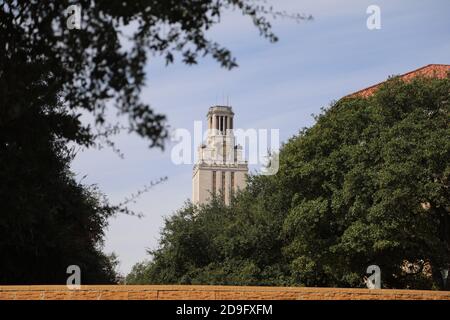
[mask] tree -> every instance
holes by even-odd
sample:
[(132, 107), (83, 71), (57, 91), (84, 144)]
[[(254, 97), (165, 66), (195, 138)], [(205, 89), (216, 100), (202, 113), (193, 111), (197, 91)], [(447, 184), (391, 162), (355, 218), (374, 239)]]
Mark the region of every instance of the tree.
[[(110, 283), (115, 281), (114, 262), (101, 252), (105, 227), (108, 219), (119, 209), (109, 205), (96, 188), (83, 185), (75, 180), (75, 176), (68, 170), (73, 154), (63, 143), (52, 137), (50, 132), (44, 132), (37, 121), (46, 121), (45, 117), (36, 114), (29, 118), (32, 135), (11, 131), (2, 132), (0, 148), (0, 197), (1, 201), (0, 220), (0, 250), (3, 256), (0, 262), (0, 284), (64, 284), (68, 276), (65, 271), (69, 265), (78, 265), (81, 269), (82, 283)], [(9, 141), (9, 135), (15, 137)]]
[[(268, 16), (286, 14), (274, 11), (250, 0), (191, 0), (185, 1), (171, 0), (163, 1), (153, 0), (123, 1), (81, 0), (76, 2), (81, 11), (81, 29), (70, 29), (66, 26), (68, 17), (67, 9), (75, 3), (71, 1), (23, 1), (7, 0), (0, 4), (0, 90), (0, 126), (19, 119), (30, 108), (39, 108), (48, 101), (61, 100), (64, 113), (49, 110), (49, 125), (58, 136), (90, 146), (99, 135), (90, 125), (81, 123), (78, 118), (82, 111), (93, 116), (102, 133), (106, 126), (106, 107), (114, 107), (118, 114), (128, 116), (130, 123), (129, 129), (148, 139), (151, 146), (163, 147), (163, 142), (167, 135), (165, 116), (154, 112), (149, 105), (140, 101), (139, 94), (145, 84), (145, 66), (150, 55), (162, 55), (170, 64), (179, 52), (184, 63), (195, 64), (199, 56), (210, 55), (224, 67), (230, 69), (238, 65), (229, 50), (207, 38), (206, 31), (219, 22), (223, 12), (231, 10), (238, 10), (250, 18), (263, 36), (273, 42), (278, 40), (272, 31)], [(298, 20), (308, 18), (297, 15), (292, 17)]]
[[(284, 224), (284, 233), (290, 244), (285, 248), (290, 257), (293, 270), (298, 270), (299, 280), (316, 285), (361, 286), (361, 275), (369, 264), (376, 264), (381, 267), (383, 280), (386, 287), (436, 287), (440, 285), (440, 269), (448, 266), (450, 257), (448, 236), (449, 202), (448, 183), (450, 146), (448, 141), (449, 131), (448, 121), (449, 109), (449, 79), (418, 79), (406, 83), (396, 79), (387, 82), (373, 97), (366, 99), (344, 99), (333, 106), (323, 115), (318, 117), (317, 124), (286, 145), (281, 175), (292, 189), (296, 189), (291, 208)], [(409, 262), (417, 265), (425, 263), (432, 267), (427, 273), (410, 274), (404, 271), (404, 264)]]
[(334, 103), (317, 117), (315, 126), (302, 130), (282, 147), (280, 154), (280, 168), (275, 176), (252, 176), (247, 187), (228, 208), (216, 201), (198, 208), (189, 205), (167, 220), (158, 249), (151, 252), (153, 260), (133, 270), (130, 277), (140, 283), (180, 283), (257, 284), (353, 287), (363, 287), (366, 268), (374, 263), (381, 267), (383, 288), (443, 288), (440, 271), (450, 265), (450, 198), (449, 189), (450, 129), (448, 121), (450, 110), (450, 77), (443, 79), (417, 78), (406, 83), (395, 77), (389, 80), (370, 98), (345, 98)]
[(269, 190), (257, 190), (256, 183), (250, 185), (251, 189), (255, 188), (253, 193), (261, 203), (254, 204), (254, 199), (248, 193), (240, 194), (234, 203), (227, 207), (223, 204), (220, 196), (215, 199), (210, 204), (198, 207), (188, 203), (174, 215), (166, 220), (166, 224), (161, 236), (160, 248), (151, 252), (152, 261), (136, 264), (131, 273), (127, 277), (127, 284), (143, 284), (147, 283), (168, 284), (219, 284), (252, 285), (261, 284), (274, 285), (286, 282), (282, 255), (280, 234), (283, 220), (274, 219), (275, 215), (263, 209), (262, 202), (269, 201), (270, 194)]

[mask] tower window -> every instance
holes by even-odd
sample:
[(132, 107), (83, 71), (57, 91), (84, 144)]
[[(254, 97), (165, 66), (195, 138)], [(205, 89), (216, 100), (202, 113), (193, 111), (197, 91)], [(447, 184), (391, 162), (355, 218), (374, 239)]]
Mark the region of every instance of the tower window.
[(215, 195), (216, 193), (216, 171), (212, 171), (212, 194)]
[(230, 175), (231, 175), (230, 178), (231, 182), (230, 180), (230, 197), (231, 199), (234, 195), (234, 172), (231, 172)]
[(222, 177), (221, 181), (222, 179), (221, 184), (222, 184), (221, 189), (222, 195), (222, 199), (224, 199), (225, 195), (225, 171), (222, 171)]
[(227, 149), (226, 149), (227, 147), (225, 138), (224, 137), (223, 144), (222, 153), (223, 159), (222, 159), (224, 163), (226, 162), (227, 158)]

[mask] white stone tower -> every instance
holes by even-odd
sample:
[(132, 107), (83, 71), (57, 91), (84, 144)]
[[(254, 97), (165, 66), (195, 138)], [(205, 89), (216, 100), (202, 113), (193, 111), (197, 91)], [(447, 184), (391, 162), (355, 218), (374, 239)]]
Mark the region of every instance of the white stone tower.
[(198, 151), (198, 160), (193, 169), (193, 203), (198, 204), (202, 204), (208, 202), (213, 195), (221, 196), (225, 203), (229, 204), (233, 193), (240, 189), (246, 188), (246, 176), (248, 172), (248, 164), (243, 159), (241, 146), (236, 145), (235, 137), (233, 133), (233, 118), (234, 114), (231, 107), (227, 106), (214, 106), (209, 108), (207, 116), (208, 126), (208, 134), (206, 143), (199, 146)]

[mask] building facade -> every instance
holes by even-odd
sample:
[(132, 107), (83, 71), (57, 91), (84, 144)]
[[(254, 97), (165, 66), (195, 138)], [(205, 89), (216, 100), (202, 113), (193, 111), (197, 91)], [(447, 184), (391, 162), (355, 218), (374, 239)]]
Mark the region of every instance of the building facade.
[(248, 164), (243, 158), (243, 154), (242, 147), (236, 144), (236, 140), (233, 132), (234, 128), (234, 114), (231, 107), (227, 106), (214, 106), (209, 108), (207, 115), (208, 131), (206, 141), (198, 147), (198, 159), (193, 169), (193, 189), (192, 200), (194, 204), (203, 204), (209, 202), (213, 196), (221, 197), (226, 204), (229, 204), (231, 199), (236, 191), (246, 187), (246, 178), (248, 171)]

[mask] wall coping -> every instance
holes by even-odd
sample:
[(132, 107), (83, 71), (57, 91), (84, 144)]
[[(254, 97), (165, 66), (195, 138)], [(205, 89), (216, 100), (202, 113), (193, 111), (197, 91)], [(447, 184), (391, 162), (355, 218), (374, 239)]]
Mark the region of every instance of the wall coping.
[(195, 300), (203, 300), (207, 299), (214, 300), (240, 299), (245, 300), (269, 300), (273, 299), (278, 300), (450, 300), (450, 291), (413, 290), (381, 289), (335, 288), (295, 287), (238, 286), (177, 285), (84, 285), (79, 289), (70, 290), (64, 285), (48, 285), (16, 286), (0, 286), (0, 300), (8, 299), (17, 300), (70, 300), (74, 299), (91, 300), (174, 300), (184, 299)]

